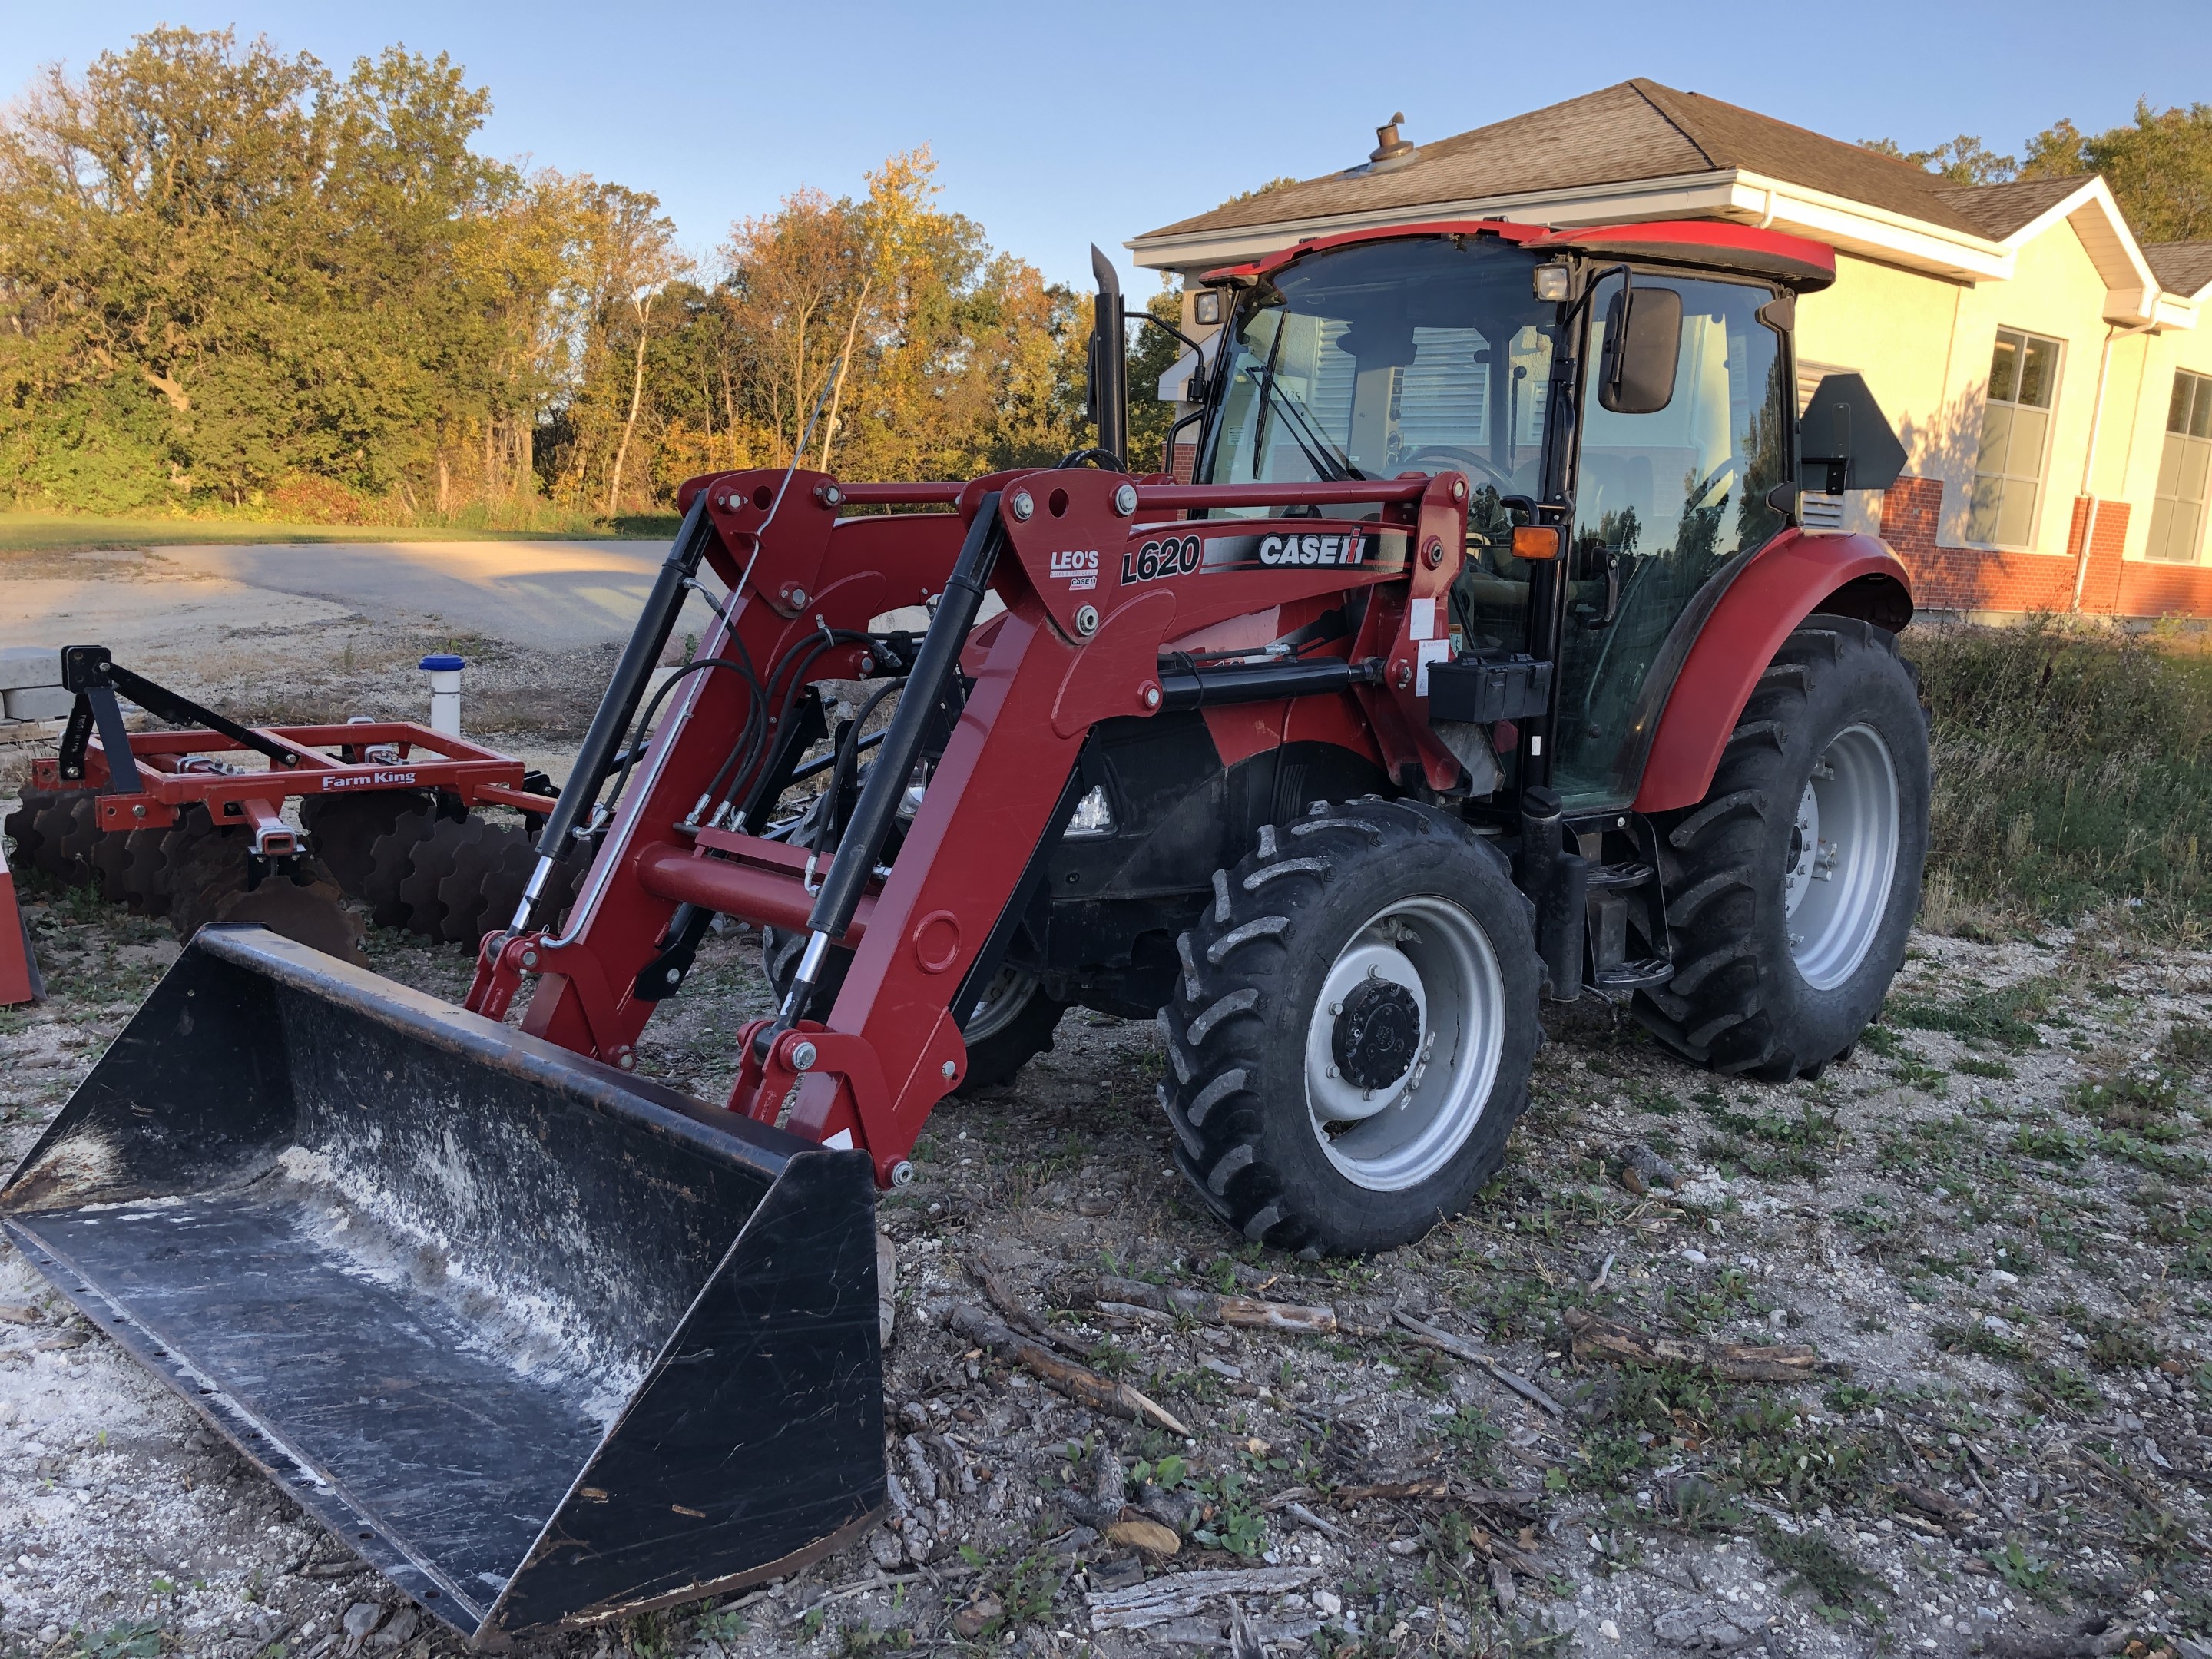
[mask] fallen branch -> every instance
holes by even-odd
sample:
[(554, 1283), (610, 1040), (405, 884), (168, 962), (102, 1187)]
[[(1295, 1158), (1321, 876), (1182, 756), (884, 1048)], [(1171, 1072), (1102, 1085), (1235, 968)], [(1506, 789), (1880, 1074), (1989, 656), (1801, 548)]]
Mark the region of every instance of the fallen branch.
[(1140, 1584), (1088, 1595), (1085, 1601), (1093, 1629), (1141, 1629), (1176, 1619), (1195, 1615), (1217, 1599), (1244, 1595), (1275, 1595), (1307, 1588), (1320, 1577), (1322, 1570), (1315, 1565), (1245, 1570), (1208, 1570), (1164, 1576)]
[(1670, 1365), (1712, 1370), (1725, 1380), (1744, 1382), (1800, 1382), (1818, 1373), (1840, 1371), (1841, 1366), (1822, 1362), (1817, 1350), (1808, 1346), (1771, 1346), (1711, 1342), (1702, 1340), (1643, 1333), (1576, 1310), (1566, 1310), (1562, 1318), (1570, 1329), (1574, 1358), (1657, 1368)]
[(1484, 1369), (1499, 1383), (1554, 1416), (1564, 1415), (1563, 1407), (1538, 1385), (1504, 1369), (1498, 1361), (1465, 1341), (1401, 1310), (1394, 1312), (1394, 1321), (1419, 1343)]
[(1255, 1297), (1220, 1295), (1182, 1287), (1162, 1285), (1117, 1277), (1101, 1277), (1096, 1283), (1092, 1300), (1102, 1309), (1121, 1304), (1120, 1312), (1133, 1307), (1170, 1316), (1182, 1314), (1218, 1325), (1308, 1334), (1334, 1334), (1338, 1329), (1337, 1316), (1331, 1307), (1274, 1302)]
[(954, 1328), (972, 1341), (1006, 1354), (1050, 1387), (1081, 1405), (1136, 1421), (1151, 1423), (1182, 1437), (1195, 1438), (1191, 1429), (1137, 1389), (1056, 1355), (1035, 1340), (1012, 1330), (1004, 1322), (970, 1304), (953, 1309), (950, 1319)]
[(1331, 1504), (1340, 1509), (1347, 1509), (1364, 1502), (1383, 1500), (1437, 1499), (1450, 1496), (1449, 1476), (1439, 1474), (1397, 1480), (1376, 1482), (1353, 1487), (1339, 1487), (1331, 1496)]
[(1023, 1306), (1001, 1278), (996, 1265), (981, 1255), (968, 1261), (969, 1271), (983, 1289), (988, 1299), (1013, 1328), (1056, 1351), (1087, 1359), (1089, 1351), (1055, 1334)]

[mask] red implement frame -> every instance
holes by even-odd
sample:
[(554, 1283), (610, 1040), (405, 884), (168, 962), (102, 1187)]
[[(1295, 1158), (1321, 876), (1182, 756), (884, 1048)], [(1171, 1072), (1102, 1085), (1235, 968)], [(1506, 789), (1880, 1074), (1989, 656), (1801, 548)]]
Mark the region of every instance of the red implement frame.
[[(1338, 724), (1394, 777), (1443, 789), (1457, 784), (1460, 765), (1430, 731), (1418, 690), (1421, 665), (1442, 655), (1449, 588), (1463, 557), (1466, 484), (1461, 477), (1256, 487), (1138, 484), (1133, 514), (1116, 510), (1122, 475), (1066, 469), (947, 484), (842, 486), (819, 473), (740, 472), (687, 485), (683, 507), (703, 489), (719, 538), (707, 557), (736, 597), (698, 653), (708, 659), (744, 653), (763, 666), (823, 628), (864, 631), (874, 617), (939, 594), (983, 500), (996, 491), (1006, 544), (992, 580), (1007, 612), (975, 632), (963, 663), (974, 687), (888, 880), (870, 890), (842, 939), (856, 954), (828, 1018), (783, 1033), (763, 1056), (749, 1054), (729, 1108), (773, 1122), (795, 1085), (792, 1128), (815, 1139), (867, 1149), (884, 1183), (906, 1158), (929, 1111), (965, 1075), (966, 1053), (951, 1004), (1001, 915), (1094, 724), (1160, 708), (1162, 653), (1197, 648), (1240, 618), (1303, 618), (1360, 587), (1373, 592), (1347, 653), (1367, 680), (1327, 701), (1346, 705)], [(686, 828), (741, 726), (750, 691), (734, 673), (691, 675), (672, 699), (572, 911), (565, 937), (491, 935), (469, 1002), (479, 1012), (503, 1014), (525, 970), (543, 975), (525, 1029), (614, 1064), (624, 1064), (654, 1005), (633, 988), (682, 902), (791, 930), (804, 927), (813, 904), (799, 852), (748, 833)], [(1186, 518), (1194, 507), (1306, 509), (1362, 504), (1369, 518)], [(855, 677), (865, 646), (834, 647), (814, 661), (810, 678)], [(839, 504), (954, 509), (838, 518)], [(1287, 702), (1260, 715), (1280, 732), (1291, 717)]]
[[(268, 766), (264, 757), (215, 732), (196, 729), (131, 733), (129, 743), (143, 787), (137, 793), (102, 793), (97, 807), (100, 828), (113, 832), (172, 826), (186, 806), (204, 804), (213, 819), (252, 829), (258, 852), (281, 856), (298, 850), (294, 832), (279, 817), (284, 799), (396, 788), (431, 788), (454, 793), (465, 805), (501, 805), (541, 814), (551, 811), (552, 799), (523, 791), (524, 764), (519, 760), (412, 722), (256, 728), (256, 732), (298, 754), (297, 766)], [(112, 780), (102, 742), (96, 735), (88, 743), (83, 780), (63, 780), (54, 758), (34, 761), (33, 783), (42, 789), (110, 789)], [(246, 757), (257, 770), (222, 771), (194, 766), (228, 756)], [(359, 758), (373, 745), (396, 749), (395, 763)]]

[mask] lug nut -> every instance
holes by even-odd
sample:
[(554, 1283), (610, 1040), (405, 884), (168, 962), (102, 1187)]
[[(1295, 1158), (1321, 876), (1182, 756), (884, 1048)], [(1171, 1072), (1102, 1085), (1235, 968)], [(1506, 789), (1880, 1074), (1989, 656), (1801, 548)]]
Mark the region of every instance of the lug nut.
[(817, 1058), (817, 1049), (811, 1042), (802, 1042), (793, 1048), (790, 1057), (793, 1071), (805, 1072), (812, 1068)]
[(1073, 619), (1076, 631), (1080, 637), (1088, 638), (1095, 634), (1099, 625), (1099, 615), (1095, 606), (1086, 604), (1078, 608)]
[(1025, 522), (1032, 517), (1035, 508), (1033, 499), (1027, 490), (1018, 490), (1012, 497), (1010, 507), (1012, 515), (1017, 520)]
[(1113, 498), (1113, 508), (1118, 515), (1125, 517), (1133, 515), (1138, 507), (1138, 493), (1133, 484), (1125, 483), (1117, 489)]

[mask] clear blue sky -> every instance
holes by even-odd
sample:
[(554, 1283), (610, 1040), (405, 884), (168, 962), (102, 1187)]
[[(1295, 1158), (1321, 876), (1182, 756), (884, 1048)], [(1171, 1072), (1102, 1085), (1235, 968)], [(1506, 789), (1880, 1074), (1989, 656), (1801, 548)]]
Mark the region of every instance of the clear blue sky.
[(1121, 240), (1280, 173), (1306, 178), (1364, 159), (1375, 125), (1401, 108), (1416, 143), (1444, 136), (1638, 75), (1728, 100), (1848, 140), (1888, 135), (1915, 149), (1968, 132), (2008, 153), (2060, 115), (2090, 131), (2128, 119), (2138, 95), (2160, 106), (2212, 99), (2212, 3), (2164, 0), (2102, 12), (2081, 5), (1838, 0), (1827, 4), (1495, 3), (1055, 4), (697, 4), (669, 0), (349, 3), (9, 0), (0, 11), (0, 87), (10, 97), (46, 62), (75, 69), (159, 21), (258, 33), (338, 67), (392, 42), (456, 58), (495, 99), (486, 148), (657, 193), (692, 252), (709, 255), (733, 218), (763, 211), (802, 184), (842, 194), (890, 152), (928, 143), (939, 160), (945, 204), (981, 221), (994, 244), (1036, 262), (1050, 277), (1088, 285), (1087, 244), (1097, 240), (1133, 275)]

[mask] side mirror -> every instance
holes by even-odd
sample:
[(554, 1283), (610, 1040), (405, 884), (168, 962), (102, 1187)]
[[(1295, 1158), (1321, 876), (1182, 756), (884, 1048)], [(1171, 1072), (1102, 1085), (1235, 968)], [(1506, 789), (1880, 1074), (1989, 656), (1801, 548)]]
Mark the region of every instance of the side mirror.
[(1680, 351), (1682, 312), (1680, 294), (1670, 288), (1625, 286), (1610, 300), (1606, 316), (1606, 339), (1600, 367), (1599, 401), (1609, 411), (1630, 415), (1656, 413), (1671, 402)]
[(1860, 374), (1829, 374), (1817, 386), (1799, 422), (1800, 482), (1808, 489), (1818, 487), (1832, 495), (1850, 489), (1885, 489), (1893, 484), (1907, 463), (1906, 451)]

